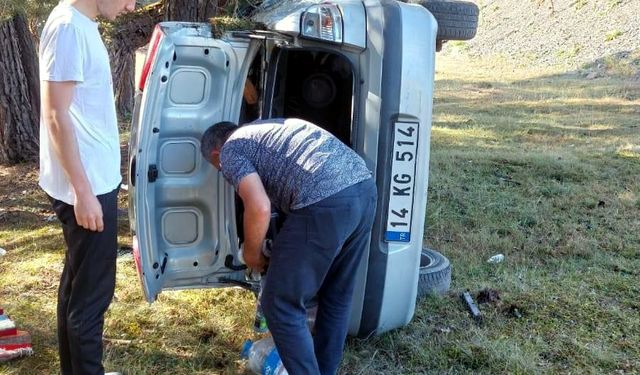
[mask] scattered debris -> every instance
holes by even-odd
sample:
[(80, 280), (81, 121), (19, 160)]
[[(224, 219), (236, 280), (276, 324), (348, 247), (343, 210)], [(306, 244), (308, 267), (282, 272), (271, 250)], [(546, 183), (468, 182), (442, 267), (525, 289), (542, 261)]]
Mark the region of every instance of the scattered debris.
[(122, 339), (110, 338), (104, 337), (103, 340), (108, 343), (122, 345), (129, 345), (135, 342), (132, 341), (134, 340)]
[(511, 183), (515, 185), (521, 185), (521, 183), (512, 179), (513, 178), (509, 175), (506, 175), (499, 172), (500, 171), (495, 171), (494, 174), (494, 176), (498, 178), (499, 180), (504, 182), (507, 183)]
[(218, 335), (218, 332), (215, 331), (211, 329), (205, 329), (199, 336), (198, 338), (201, 343), (209, 343), (213, 342)]
[(505, 257), (504, 254), (497, 254), (492, 256), (486, 261), (489, 263), (499, 263), (503, 261)]
[(4, 310), (0, 307), (0, 363), (8, 361), (17, 358), (33, 355), (31, 337), (29, 333), (18, 329), (14, 321), (9, 316), (5, 314)]
[(495, 304), (499, 303), (501, 299), (500, 294), (500, 292), (496, 290), (487, 288), (479, 292), (477, 299), (479, 304), (483, 304), (488, 303)]
[(44, 221), (48, 222), (52, 222), (57, 220), (57, 216), (54, 214), (53, 214), (46, 216), (44, 219)]
[(519, 307), (515, 305), (511, 305), (510, 307), (509, 305), (508, 311), (512, 316), (519, 319), (523, 317), (522, 313), (519, 308)]
[(599, 72), (595, 71), (592, 71), (587, 74), (586, 73), (585, 79), (588, 80), (592, 80), (603, 77), (601, 76), (603, 75)]
[(6, 253), (7, 253), (5, 249), (1, 248), (0, 249), (0, 257), (6, 255)]
[(482, 315), (476, 304), (474, 303), (473, 299), (469, 293), (470, 292), (464, 292), (461, 296), (466, 304), (472, 316), (476, 322), (480, 322), (482, 319)]
[(225, 32), (236, 31), (261, 30), (266, 30), (266, 25), (258, 22), (254, 22), (247, 19), (240, 18), (224, 17), (214, 17), (208, 20), (212, 27), (212, 32), (215, 38), (220, 38)]

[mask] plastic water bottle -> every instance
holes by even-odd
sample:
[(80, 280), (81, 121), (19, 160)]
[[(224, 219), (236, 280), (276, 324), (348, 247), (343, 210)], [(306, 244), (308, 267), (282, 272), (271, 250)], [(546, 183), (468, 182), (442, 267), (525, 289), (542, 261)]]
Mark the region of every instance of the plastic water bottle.
[(269, 336), (256, 341), (247, 340), (244, 344), (241, 354), (241, 357), (248, 360), (247, 366), (254, 374), (269, 375), (288, 375), (287, 371), (284, 367), (281, 361), (272, 337)]

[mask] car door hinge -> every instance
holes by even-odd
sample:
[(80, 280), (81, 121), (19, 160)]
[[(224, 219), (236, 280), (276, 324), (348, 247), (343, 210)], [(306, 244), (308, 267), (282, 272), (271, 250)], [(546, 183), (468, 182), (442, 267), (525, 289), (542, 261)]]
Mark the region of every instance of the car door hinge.
[(158, 176), (158, 170), (156, 165), (154, 164), (153, 164), (149, 166), (148, 173), (148, 181), (151, 183), (155, 182), (157, 180)]

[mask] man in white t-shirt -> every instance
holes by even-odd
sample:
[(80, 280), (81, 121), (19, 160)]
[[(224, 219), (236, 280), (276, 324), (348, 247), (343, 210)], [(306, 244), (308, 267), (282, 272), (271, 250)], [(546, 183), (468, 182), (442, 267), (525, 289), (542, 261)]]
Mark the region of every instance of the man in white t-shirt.
[(113, 20), (121, 13), (134, 10), (136, 0), (63, 0), (51, 13), (42, 32), (40, 48), (41, 114), (40, 139), (40, 185), (48, 195), (62, 226), (67, 249), (58, 294), (58, 308), (57, 312), (59, 349), (62, 374), (105, 374), (102, 362), (102, 338), (105, 313), (112, 299), (115, 287), (117, 244), (117, 193), (121, 182), (119, 137), (108, 53), (99, 33), (96, 17), (101, 16)]

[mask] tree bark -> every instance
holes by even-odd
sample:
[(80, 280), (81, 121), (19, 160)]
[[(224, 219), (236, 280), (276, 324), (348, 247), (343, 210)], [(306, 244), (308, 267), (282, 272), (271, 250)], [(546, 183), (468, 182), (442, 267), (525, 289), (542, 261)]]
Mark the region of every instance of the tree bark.
[(117, 112), (121, 116), (125, 116), (133, 112), (133, 100), (135, 92), (134, 80), (135, 68), (135, 51), (149, 42), (154, 26), (162, 20), (163, 3), (159, 2), (142, 8), (134, 13), (123, 16), (110, 26), (105, 36), (109, 51), (114, 85), (114, 91)]
[(161, 0), (120, 18), (108, 28), (106, 39), (109, 49), (111, 61), (117, 111), (120, 116), (125, 116), (132, 113), (135, 88), (134, 76), (135, 72), (135, 51), (149, 42), (154, 26), (161, 21), (179, 21), (202, 22), (216, 15), (221, 7), (226, 4), (228, 0)]
[(227, 0), (164, 0), (164, 20), (170, 21), (202, 22), (218, 14), (219, 6), (222, 6), (227, 3)]
[(26, 18), (19, 13), (12, 18), (0, 23), (0, 164), (15, 164), (20, 162), (37, 160), (39, 152), (39, 115), (40, 109), (38, 63), (34, 43), (29, 31)]

